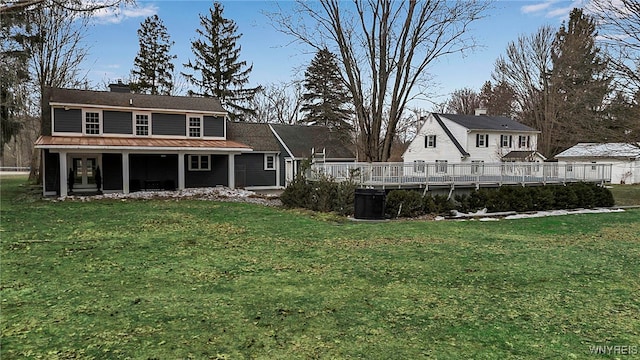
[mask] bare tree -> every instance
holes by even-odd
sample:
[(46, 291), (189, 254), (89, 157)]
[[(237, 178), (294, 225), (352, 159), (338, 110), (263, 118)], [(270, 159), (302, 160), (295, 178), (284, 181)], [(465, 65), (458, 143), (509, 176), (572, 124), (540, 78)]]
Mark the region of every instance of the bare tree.
[(74, 12), (88, 12), (88, 13), (103, 9), (115, 7), (127, 3), (134, 3), (134, 0), (118, 0), (96, 1), (68, 0), (7, 0), (0, 4), (0, 14), (18, 11), (36, 11), (44, 8), (55, 7), (60, 8)]
[(489, 2), (469, 0), (396, 1), (386, 0), (354, 1), (350, 4), (337, 0), (322, 0), (318, 2), (299, 1), (295, 13), (282, 13), (270, 14), (271, 19), (281, 31), (318, 50), (328, 46), (338, 57), (343, 73), (344, 80), (352, 95), (358, 127), (359, 137), (363, 142), (364, 158), (369, 161), (384, 161), (389, 158), (397, 126), (409, 101), (418, 95), (414, 91), (426, 84), (427, 68), (434, 60), (453, 54), (471, 50), (475, 44), (468, 31), (471, 24), (480, 18), (490, 5)]
[(628, 94), (634, 95), (640, 91), (640, 3), (636, 0), (592, 0), (588, 5), (588, 10), (597, 20), (600, 31), (599, 38), (605, 42), (610, 54), (609, 63), (617, 73), (617, 80), (622, 81), (621, 89), (625, 89)]
[[(28, 16), (31, 26), (34, 41), (30, 42), (28, 50), (30, 57), (30, 66), (36, 92), (41, 96), (40, 102), (41, 114), (41, 135), (51, 135), (51, 123), (50, 114), (46, 110), (47, 102), (45, 96), (46, 89), (50, 87), (70, 87), (82, 85), (82, 77), (80, 73), (81, 65), (87, 54), (87, 50), (82, 43), (89, 17), (84, 14), (68, 10), (61, 7), (52, 6), (40, 8), (36, 11), (28, 11)], [(35, 151), (32, 156), (30, 180), (39, 180), (39, 152)]]
[(547, 156), (552, 155), (554, 146), (553, 139), (557, 125), (555, 106), (549, 87), (549, 77), (551, 66), (551, 51), (555, 33), (554, 29), (549, 26), (543, 26), (535, 33), (529, 36), (521, 35), (516, 42), (510, 42), (507, 47), (505, 55), (501, 55), (496, 62), (492, 77), (498, 83), (504, 83), (513, 90), (516, 106), (520, 121), (542, 132), (538, 142), (538, 150)]
[(247, 121), (276, 123), (287, 124), (295, 124), (301, 121), (301, 115), (300, 111), (302, 104), (302, 84), (299, 80), (288, 83), (275, 83), (264, 86), (256, 95), (251, 103), (252, 108), (255, 109), (256, 114), (246, 119)]
[(475, 110), (481, 107), (481, 98), (479, 93), (474, 90), (470, 88), (462, 88), (464, 89), (459, 89), (452, 92), (448, 101), (447, 102), (446, 111), (449, 113), (471, 115), (475, 114)]

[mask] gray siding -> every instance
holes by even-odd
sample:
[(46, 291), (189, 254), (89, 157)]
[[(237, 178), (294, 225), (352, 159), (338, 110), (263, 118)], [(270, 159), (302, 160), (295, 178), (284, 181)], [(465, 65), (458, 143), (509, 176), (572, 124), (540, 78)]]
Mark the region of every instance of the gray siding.
[[(235, 157), (236, 175), (236, 185), (240, 187), (249, 186), (276, 186), (276, 170), (264, 170), (264, 154), (260, 153), (256, 153), (254, 154), (243, 154)], [(275, 161), (279, 161), (277, 157)]]
[(228, 186), (228, 156), (224, 155), (211, 155), (211, 171), (188, 171), (188, 155), (185, 155), (185, 187), (189, 188), (198, 187), (213, 187), (219, 185)]
[(106, 134), (132, 134), (132, 112), (108, 111), (103, 111), (103, 132)]
[(225, 137), (224, 130), (224, 118), (222, 117), (204, 116), (203, 119), (204, 136), (217, 137)]
[(72, 109), (66, 110), (62, 108), (54, 108), (54, 132), (67, 132), (82, 133), (82, 109)]
[(183, 114), (170, 114), (152, 113), (152, 135), (171, 135), (186, 136), (186, 116)]

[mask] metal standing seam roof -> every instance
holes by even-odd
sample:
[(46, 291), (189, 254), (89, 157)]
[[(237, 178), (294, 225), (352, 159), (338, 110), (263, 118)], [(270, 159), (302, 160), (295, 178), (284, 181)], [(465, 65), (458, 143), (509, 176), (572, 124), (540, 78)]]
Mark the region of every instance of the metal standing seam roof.
[(40, 136), (35, 143), (36, 148), (98, 149), (112, 148), (113, 149), (142, 149), (155, 148), (165, 150), (174, 150), (178, 149), (193, 150), (213, 150), (246, 151), (251, 151), (251, 147), (235, 141), (225, 140), (187, 139), (151, 138), (113, 137), (65, 136)]
[(44, 95), (50, 104), (65, 104), (82, 106), (86, 105), (140, 109), (156, 109), (173, 110), (187, 112), (197, 112), (218, 113), (222, 115), (228, 114), (217, 98), (158, 95), (113, 92), (56, 88), (48, 88)]
[(433, 114), (438, 115), (470, 130), (484, 130), (512, 132), (540, 132), (540, 131), (520, 123), (510, 118), (501, 116), (473, 115), (443, 114)]

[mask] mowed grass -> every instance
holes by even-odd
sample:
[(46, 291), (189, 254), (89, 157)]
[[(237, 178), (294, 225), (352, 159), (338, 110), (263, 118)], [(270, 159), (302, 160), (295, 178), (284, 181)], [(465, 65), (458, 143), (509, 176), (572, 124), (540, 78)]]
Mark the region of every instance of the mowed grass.
[(616, 205), (621, 206), (631, 206), (640, 205), (640, 184), (635, 184), (633, 185), (613, 185), (609, 186), (614, 196)]
[(496, 222), (404, 221), (373, 223), (345, 221), (333, 216), (270, 208), (257, 205), (189, 200), (62, 202), (34, 200), (19, 179), (1, 179), (1, 358), (129, 358), (133, 359), (222, 358), (302, 359), (311, 358), (413, 359), (591, 358), (591, 346), (640, 346), (640, 210), (593, 215), (578, 215)]

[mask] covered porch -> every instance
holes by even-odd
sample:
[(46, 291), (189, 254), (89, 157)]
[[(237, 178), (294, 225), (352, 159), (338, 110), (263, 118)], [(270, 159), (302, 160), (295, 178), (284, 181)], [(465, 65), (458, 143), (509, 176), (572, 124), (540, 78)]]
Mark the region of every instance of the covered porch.
[(56, 137), (42, 136), (36, 142), (36, 147), (42, 151), (43, 171), (43, 194), (47, 196), (103, 192), (119, 192), (126, 193), (143, 190), (180, 190), (191, 187), (225, 186), (233, 188), (235, 184), (235, 155), (251, 151), (248, 146), (236, 142), (224, 140), (158, 139), (147, 138), (143, 139), (94, 137)]

